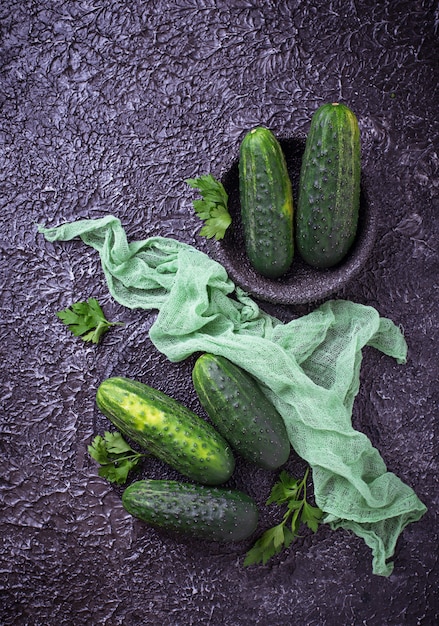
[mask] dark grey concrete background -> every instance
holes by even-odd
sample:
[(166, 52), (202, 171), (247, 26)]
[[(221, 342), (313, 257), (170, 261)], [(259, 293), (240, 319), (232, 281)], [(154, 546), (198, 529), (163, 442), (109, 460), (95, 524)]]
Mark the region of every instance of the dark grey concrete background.
[[(437, 309), (438, 91), (437, 4), (428, 0), (377, 2), (370, 0), (342, 1), (169, 0), (124, 2), (117, 0), (4, 0), (0, 3), (1, 271), (1, 358), (2, 364), (0, 560), (0, 624), (5, 625), (60, 626), (221, 625), (232, 626), (433, 625), (438, 620), (437, 431)], [(35, 224), (55, 225), (71, 219), (118, 215), (132, 240), (154, 235), (172, 236), (206, 250), (190, 203), (194, 195), (183, 179), (209, 172), (218, 176), (234, 160), (242, 133), (262, 122), (280, 136), (304, 138), (313, 112), (322, 102), (343, 101), (356, 112), (361, 127), (364, 172), (371, 181), (370, 193), (379, 208), (376, 244), (362, 272), (334, 295), (371, 305), (404, 329), (409, 347), (408, 363), (402, 366), (373, 350), (365, 349), (360, 388), (353, 417), (355, 426), (368, 435), (392, 471), (414, 488), (429, 510), (422, 520), (406, 528), (396, 547), (394, 572), (388, 579), (372, 575), (370, 550), (356, 536), (322, 527), (315, 536), (308, 533), (266, 566), (243, 569), (243, 556), (252, 541), (227, 546), (192, 541), (182, 542), (136, 523), (122, 510), (119, 491), (97, 476), (97, 467), (85, 451), (93, 435), (107, 426), (94, 408), (94, 393), (101, 379), (111, 374), (126, 374), (154, 384), (200, 411), (190, 389), (191, 362), (172, 366), (152, 348), (147, 335), (155, 314), (123, 309), (109, 297), (96, 253), (77, 242), (51, 245), (37, 234)], [(99, 298), (108, 316), (127, 323), (108, 334), (100, 347), (82, 344), (55, 318), (56, 311), (90, 295)], [(275, 477), (239, 462), (232, 483), (249, 491), (262, 507), (258, 533), (279, 519), (278, 511), (263, 506)], [(315, 308), (316, 303), (298, 306), (261, 305), (285, 321)], [(149, 476), (171, 475), (168, 469), (152, 461), (143, 470)], [(287, 469), (302, 473), (305, 464), (292, 453)]]

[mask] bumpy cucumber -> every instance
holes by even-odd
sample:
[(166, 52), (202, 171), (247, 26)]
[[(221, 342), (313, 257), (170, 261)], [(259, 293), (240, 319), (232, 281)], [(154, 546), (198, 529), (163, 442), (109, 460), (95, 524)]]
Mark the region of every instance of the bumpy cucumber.
[(114, 377), (103, 381), (97, 390), (96, 399), (98, 409), (123, 433), (187, 477), (202, 483), (216, 485), (227, 481), (233, 472), (235, 463), (233, 454), (229, 445), (213, 427), (186, 407), (167, 395), (138, 381), (120, 377)]
[(167, 480), (142, 480), (131, 484), (122, 494), (122, 503), (127, 512), (150, 525), (166, 530), (190, 535), (211, 540), (224, 542), (244, 540), (255, 531), (258, 520), (258, 511), (254, 500), (241, 491), (198, 485)]
[(315, 267), (326, 268), (336, 265), (345, 257), (352, 245), (356, 235), (360, 200), (360, 134), (356, 116), (346, 105), (335, 103), (330, 103), (319, 107), (312, 117), (301, 168), (298, 200), (296, 214), (296, 245), (301, 256), (309, 264)]
[(286, 462), (290, 453), (290, 444), (282, 417), (264, 394), (256, 380), (243, 370), (223, 357), (210, 354), (203, 354), (197, 359), (192, 372), (193, 383), (200, 401), (216, 428), (237, 452), (244, 458), (266, 469), (276, 469)]
[(293, 221), (293, 203), (292, 188), (283, 151), (278, 141), (271, 131), (264, 127), (256, 127), (247, 133), (240, 145), (239, 166), (239, 182), (241, 214), (246, 252), (248, 259), (256, 271), (265, 277), (274, 278), (281, 276), (288, 270), (293, 260), (294, 246)]

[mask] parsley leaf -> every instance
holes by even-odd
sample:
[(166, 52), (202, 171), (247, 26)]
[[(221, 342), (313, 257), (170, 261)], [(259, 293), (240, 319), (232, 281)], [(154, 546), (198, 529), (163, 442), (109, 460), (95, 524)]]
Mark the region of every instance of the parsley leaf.
[(111, 482), (122, 484), (126, 482), (129, 472), (137, 468), (142, 460), (147, 454), (139, 453), (132, 449), (119, 432), (110, 432), (106, 431), (103, 438), (99, 434), (93, 439), (92, 444), (88, 446), (88, 451), (91, 457), (101, 465), (98, 471), (99, 476), (105, 478)]
[(75, 336), (80, 337), (85, 341), (89, 341), (93, 343), (98, 344), (104, 334), (108, 331), (111, 326), (124, 324), (117, 322), (109, 322), (105, 317), (101, 307), (95, 298), (90, 298), (85, 302), (78, 302), (74, 303), (67, 309), (57, 312), (57, 316), (71, 331)]
[(196, 215), (205, 223), (200, 231), (200, 235), (218, 240), (223, 238), (227, 229), (230, 225), (232, 221), (228, 208), (228, 196), (222, 183), (214, 178), (211, 174), (207, 174), (195, 179), (188, 179), (184, 181), (192, 188), (198, 189), (203, 199), (197, 199), (193, 201), (193, 205)]
[(275, 503), (279, 505), (286, 505), (287, 509), (280, 523), (264, 532), (247, 553), (244, 562), (244, 566), (248, 566), (261, 563), (265, 565), (271, 558), (281, 552), (282, 548), (288, 548), (297, 536), (302, 522), (315, 533), (323, 515), (323, 511), (317, 507), (313, 506), (306, 501), (306, 482), (309, 472), (309, 467), (301, 481), (289, 475), (284, 471), (280, 472), (279, 479), (272, 489), (266, 504)]
[(321, 520), (323, 513), (318, 507), (315, 507), (306, 502), (304, 502), (301, 518), (303, 523), (304, 523), (315, 533)]

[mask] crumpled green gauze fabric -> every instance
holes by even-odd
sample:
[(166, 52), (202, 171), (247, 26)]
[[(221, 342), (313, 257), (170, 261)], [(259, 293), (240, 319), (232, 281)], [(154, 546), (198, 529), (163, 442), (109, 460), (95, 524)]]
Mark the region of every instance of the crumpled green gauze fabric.
[(262, 311), (254, 301), (232, 283), (223, 267), (207, 255), (187, 244), (160, 237), (129, 243), (119, 220), (111, 215), (97, 220), (83, 220), (39, 231), (50, 241), (78, 238), (98, 251), (111, 294), (120, 303), (130, 308), (157, 309), (159, 313), (149, 333), (154, 346), (175, 363), (196, 352), (209, 352), (223, 356), (246, 370), (258, 380), (283, 417), (293, 449), (312, 467), (316, 503), (325, 513), (324, 521), (334, 528), (348, 529), (363, 538), (373, 552), (373, 573), (388, 576), (394, 566), (387, 561), (393, 554), (397, 538), (406, 525), (421, 518), (426, 509), (413, 490), (387, 469), (382, 458), (366, 436), (353, 428), (351, 418), (354, 400), (359, 388), (359, 377), (363, 346), (372, 346), (402, 363), (406, 361), (407, 345), (399, 329), (390, 320), (380, 317), (374, 308), (346, 301), (328, 301), (311, 313), (288, 323), (283, 323)]

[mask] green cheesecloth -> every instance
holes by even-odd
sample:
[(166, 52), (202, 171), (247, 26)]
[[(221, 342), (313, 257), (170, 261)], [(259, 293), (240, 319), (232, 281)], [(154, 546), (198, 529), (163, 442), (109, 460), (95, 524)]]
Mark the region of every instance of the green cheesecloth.
[(373, 573), (384, 576), (391, 575), (393, 564), (387, 560), (393, 555), (398, 536), (409, 523), (419, 520), (427, 509), (411, 488), (386, 469), (384, 461), (366, 436), (353, 428), (351, 418), (354, 399), (358, 391), (363, 346), (372, 346), (402, 363), (406, 361), (407, 347), (403, 335), (393, 322), (380, 316), (374, 308), (342, 300), (328, 301), (311, 313), (285, 324), (262, 311), (254, 301), (232, 283), (221, 265), (190, 245), (169, 238), (157, 237), (130, 243), (118, 218), (107, 216), (97, 220), (82, 220), (52, 228), (38, 227), (48, 241), (69, 240), (78, 237), (98, 251), (110, 292), (116, 301), (129, 308), (156, 309), (159, 313), (150, 331), (151, 342), (174, 363), (196, 352), (208, 352), (223, 356), (246, 370), (258, 380), (284, 419), (292, 447), (312, 468), (316, 504), (325, 512), (324, 520), (332, 529), (342, 528), (352, 531), (366, 542), (373, 554)]

